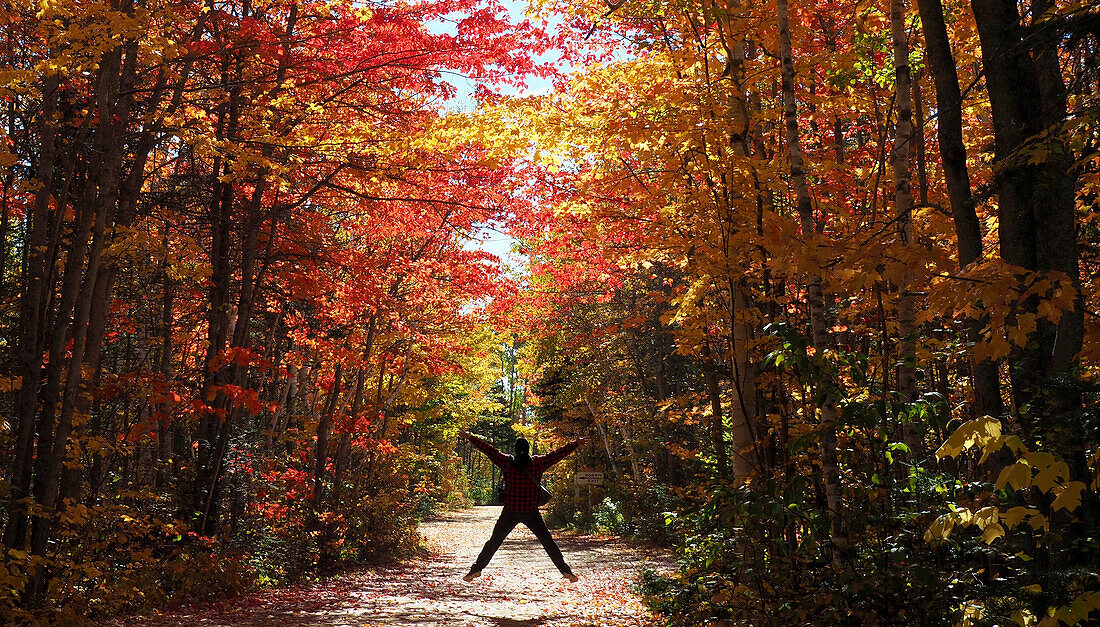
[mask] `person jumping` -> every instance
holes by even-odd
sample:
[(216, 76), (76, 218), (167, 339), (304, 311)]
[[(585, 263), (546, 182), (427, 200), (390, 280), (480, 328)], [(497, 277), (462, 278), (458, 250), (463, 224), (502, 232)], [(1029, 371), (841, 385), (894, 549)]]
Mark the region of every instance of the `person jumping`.
[(461, 431), (458, 437), (465, 439), (488, 456), (493, 463), (501, 469), (505, 486), (502, 511), (490, 537), (468, 573), (463, 578), (467, 583), (480, 575), (504, 540), (517, 524), (522, 523), (536, 536), (563, 577), (571, 582), (576, 582), (578, 578), (565, 561), (561, 551), (551, 535), (538, 509), (538, 486), (542, 473), (554, 464), (567, 456), (587, 439), (580, 438), (549, 453), (531, 457), (529, 441), (521, 437), (516, 440), (513, 455), (506, 455), (487, 442), (465, 431)]

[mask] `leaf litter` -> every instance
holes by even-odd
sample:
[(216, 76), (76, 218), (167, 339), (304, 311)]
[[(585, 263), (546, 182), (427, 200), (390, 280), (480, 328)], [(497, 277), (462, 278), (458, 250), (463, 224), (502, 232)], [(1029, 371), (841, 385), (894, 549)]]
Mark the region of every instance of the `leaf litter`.
[(419, 527), (430, 553), (425, 559), (388, 567), (351, 571), (318, 583), (270, 589), (231, 599), (185, 607), (173, 613), (126, 619), (126, 626), (197, 625), (325, 625), (385, 625), (423, 627), (654, 627), (661, 622), (650, 614), (633, 589), (638, 572), (645, 567), (664, 573), (672, 568), (672, 561), (663, 553), (629, 544), (619, 539), (554, 531), (558, 543), (580, 581), (573, 585), (562, 579), (537, 540), (522, 524), (513, 531), (480, 577), (468, 584), (461, 579), (488, 538), (501, 508), (478, 507), (426, 522)]

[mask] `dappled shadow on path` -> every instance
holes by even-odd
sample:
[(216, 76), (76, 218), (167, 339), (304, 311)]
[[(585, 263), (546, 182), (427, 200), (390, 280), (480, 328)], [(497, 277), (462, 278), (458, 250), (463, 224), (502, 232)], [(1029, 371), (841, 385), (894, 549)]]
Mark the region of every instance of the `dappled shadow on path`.
[(646, 625), (653, 623), (631, 588), (639, 568), (648, 566), (662, 571), (670, 566), (664, 555), (646, 553), (613, 539), (555, 533), (566, 559), (582, 580), (574, 585), (563, 580), (535, 537), (522, 525), (512, 532), (481, 577), (468, 584), (461, 579), (491, 531), (500, 507), (482, 507), (448, 515), (421, 525), (421, 531), (435, 551), (430, 559), (397, 566), (344, 574), (315, 585), (270, 590), (168, 615), (126, 621), (128, 625), (381, 625), (419, 627), (567, 627)]

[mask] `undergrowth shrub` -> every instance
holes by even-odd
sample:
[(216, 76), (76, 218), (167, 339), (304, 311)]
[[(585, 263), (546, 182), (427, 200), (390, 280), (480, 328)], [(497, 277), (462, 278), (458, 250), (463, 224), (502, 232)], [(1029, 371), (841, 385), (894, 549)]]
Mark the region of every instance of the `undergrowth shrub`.
[[(349, 476), (315, 509), (311, 477), (293, 465), (273, 465), (246, 478), (230, 472), (226, 480), (236, 492), (248, 491), (246, 505), (232, 510), (224, 535), (200, 536), (180, 515), (179, 504), (150, 490), (124, 492), (122, 497), (90, 505), (70, 503), (57, 522), (59, 539), (45, 563), (19, 550), (0, 550), (0, 622), (22, 624), (103, 622), (115, 616), (239, 595), (259, 587), (289, 583), (314, 575), (357, 565), (381, 563), (411, 556), (421, 551), (416, 526), (420, 515), (433, 511), (429, 501), (448, 498), (438, 481), (429, 476), (431, 469), (417, 468), (413, 455), (376, 456), (373, 464), (361, 467), (371, 476)], [(22, 598), (35, 576), (43, 576), (48, 584), (41, 604), (29, 605)]]
[(938, 554), (898, 526), (882, 534), (868, 524), (853, 530), (850, 549), (836, 565), (829, 551), (828, 524), (821, 512), (804, 506), (801, 491), (785, 490), (773, 481), (762, 491), (743, 487), (715, 486), (713, 496), (696, 508), (667, 514), (668, 527), (676, 536), (677, 573), (665, 578), (649, 572), (640, 586), (650, 606), (666, 617), (669, 625), (703, 625), (729, 621), (758, 625), (827, 624), (944, 624), (961, 601), (959, 590), (940, 577), (947, 564), (953, 564), (962, 579), (974, 574), (962, 566), (962, 558), (975, 555), (977, 546), (958, 546), (952, 555)]
[[(40, 624), (46, 622), (77, 624), (100, 620), (117, 614), (240, 594), (256, 586), (256, 574), (247, 553), (188, 531), (186, 525), (149, 514), (142, 515), (136, 505), (157, 509), (151, 495), (134, 493), (132, 504), (73, 505), (60, 519), (62, 542), (58, 543), (50, 559), (45, 563), (34, 560), (21, 551), (7, 550), (2, 564), (0, 612), (6, 623)], [(36, 574), (47, 578), (49, 604), (37, 607), (25, 607), (18, 601)]]

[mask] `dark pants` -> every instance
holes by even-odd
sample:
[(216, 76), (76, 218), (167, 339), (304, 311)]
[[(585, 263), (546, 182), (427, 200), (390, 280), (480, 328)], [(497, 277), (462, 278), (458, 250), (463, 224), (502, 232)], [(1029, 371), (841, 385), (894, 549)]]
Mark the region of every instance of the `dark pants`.
[(479, 571), (484, 569), (509, 533), (514, 529), (517, 524), (522, 523), (536, 536), (557, 568), (563, 573), (572, 572), (564, 559), (561, 551), (552, 537), (539, 511), (519, 512), (503, 509), (490, 537), (472, 567), (470, 571)]

